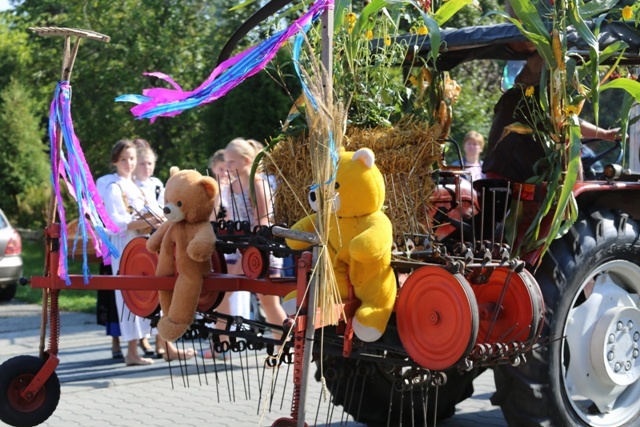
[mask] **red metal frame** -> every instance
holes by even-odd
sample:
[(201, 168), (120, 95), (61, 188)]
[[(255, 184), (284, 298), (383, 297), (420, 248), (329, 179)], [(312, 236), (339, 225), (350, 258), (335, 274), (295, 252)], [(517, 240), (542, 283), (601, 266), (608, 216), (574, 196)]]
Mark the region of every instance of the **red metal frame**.
[[(69, 275), (70, 285), (58, 276), (59, 253), (57, 249), (60, 236), (60, 225), (55, 223), (45, 229), (46, 242), (46, 268), (45, 275), (31, 277), (30, 287), (43, 289), (43, 317), (49, 316), (49, 350), (45, 353), (48, 357), (43, 367), (21, 393), (22, 397), (35, 396), (55, 370), (59, 363), (58, 357), (59, 327), (58, 297), (61, 290), (173, 290), (177, 276), (166, 277), (125, 275), (119, 276), (94, 275), (86, 283), (83, 275)], [(308, 277), (312, 267), (312, 256), (308, 252), (302, 254), (298, 261), (296, 278), (251, 278), (244, 276), (213, 272), (203, 280), (203, 291), (228, 292), (241, 290), (284, 297), (295, 289), (298, 295), (298, 303), (302, 308), (293, 326), (294, 354), (294, 373), (293, 377), (294, 391), (292, 402), (291, 417), (276, 420), (272, 426), (297, 425), (301, 390), (303, 379), (303, 354), (306, 343), (305, 330), (309, 316), (308, 299), (302, 297), (307, 293)], [(344, 355), (349, 355), (352, 347), (353, 332), (351, 328), (350, 320), (360, 303), (353, 295), (352, 288), (349, 297), (341, 306), (335, 309), (345, 313), (347, 320), (343, 349)], [(322, 316), (316, 315), (315, 329), (325, 326), (321, 321)], [(345, 328), (343, 323), (338, 328)], [(51, 299), (50, 306), (47, 297)]]

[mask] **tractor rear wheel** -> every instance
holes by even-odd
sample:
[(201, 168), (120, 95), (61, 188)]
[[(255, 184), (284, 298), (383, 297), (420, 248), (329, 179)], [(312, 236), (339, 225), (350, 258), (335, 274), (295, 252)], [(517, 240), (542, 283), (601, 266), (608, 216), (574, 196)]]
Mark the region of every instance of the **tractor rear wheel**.
[(547, 310), (541, 340), (528, 357), (528, 363), (517, 368), (504, 366), (496, 369), (495, 378), (497, 392), (492, 400), (494, 404), (499, 404), (509, 425), (528, 427), (544, 425), (606, 427), (637, 426), (640, 422), (640, 227), (624, 213), (602, 210), (582, 215), (568, 233), (551, 245), (535, 275), (543, 294)]

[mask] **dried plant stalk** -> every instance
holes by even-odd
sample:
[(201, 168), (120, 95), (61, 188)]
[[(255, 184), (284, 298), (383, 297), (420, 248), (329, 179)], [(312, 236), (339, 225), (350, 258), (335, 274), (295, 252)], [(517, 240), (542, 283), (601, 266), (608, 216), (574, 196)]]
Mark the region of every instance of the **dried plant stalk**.
[[(335, 214), (333, 210), (333, 203), (335, 192), (333, 179), (336, 166), (335, 161), (344, 133), (342, 124), (346, 118), (344, 109), (339, 105), (326, 105), (324, 100), (329, 99), (324, 92), (325, 88), (319, 79), (312, 79), (307, 75), (308, 88), (314, 101), (307, 99), (306, 115), (309, 132), (307, 138), (308, 150), (303, 163), (297, 162), (300, 152), (296, 150), (291, 152), (291, 163), (309, 175), (310, 183), (317, 184), (316, 192), (317, 200), (317, 217), (316, 226), (321, 242), (312, 274), (316, 283), (316, 301), (321, 310), (321, 322), (326, 325), (338, 324), (341, 314), (334, 309), (341, 306), (341, 298), (330, 255), (327, 249), (331, 217)], [(288, 181), (286, 185), (277, 186), (294, 192), (298, 185), (292, 186), (291, 183), (298, 183), (298, 178), (281, 172), (275, 176), (287, 177)], [(313, 75), (322, 76), (324, 71), (317, 62), (312, 61)], [(272, 161), (281, 168), (288, 168), (288, 160), (274, 161), (273, 153), (269, 158), (267, 164)], [(296, 220), (308, 214), (304, 211)], [(277, 193), (274, 206), (278, 205)], [(306, 195), (298, 200), (307, 200)], [(287, 221), (290, 225), (295, 221)]]

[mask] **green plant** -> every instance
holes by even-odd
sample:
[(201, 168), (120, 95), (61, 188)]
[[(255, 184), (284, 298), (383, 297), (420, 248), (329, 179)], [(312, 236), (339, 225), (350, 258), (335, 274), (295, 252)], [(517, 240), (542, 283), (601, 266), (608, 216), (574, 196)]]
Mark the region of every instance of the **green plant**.
[[(607, 19), (634, 20), (637, 26), (639, 5), (621, 7), (617, 1), (603, 2), (584, 2), (580, 0), (556, 0), (549, 9), (540, 10), (531, 2), (524, 0), (510, 0), (517, 19), (504, 15), (516, 25), (535, 47), (545, 64), (540, 82), (540, 102), (533, 102), (525, 97), (524, 107), (530, 119), (528, 123), (515, 125), (510, 131), (534, 133), (543, 144), (547, 155), (544, 161), (547, 165), (537, 177), (532, 178), (532, 182), (546, 182), (547, 194), (535, 219), (526, 234), (523, 247), (527, 251), (540, 247), (544, 252), (555, 238), (568, 230), (577, 219), (577, 205), (572, 193), (573, 187), (579, 175), (580, 163), (580, 143), (581, 135), (578, 116), (586, 99), (591, 101), (596, 124), (599, 118), (599, 98), (602, 91), (613, 89), (623, 89), (630, 96), (623, 102), (622, 121), (622, 134), (626, 133), (628, 114), (632, 103), (630, 99), (640, 100), (640, 83), (630, 78), (623, 77), (607, 81), (615, 70), (627, 46), (625, 42), (618, 42), (601, 51), (597, 39), (601, 24)], [(589, 57), (583, 57), (567, 51), (566, 37), (568, 26), (573, 26), (589, 47)], [(549, 235), (540, 235), (541, 219), (547, 215), (554, 215)], [(593, 31), (586, 23), (586, 19), (594, 19)], [(527, 89), (527, 94), (533, 94), (532, 87)], [(605, 62), (613, 62), (613, 65), (604, 66)]]
[[(431, 1), (373, 0), (358, 13), (356, 2), (343, 0), (336, 2), (335, 18), (333, 83), (337, 95), (349, 108), (349, 125), (366, 127), (389, 126), (408, 114), (420, 117), (430, 124), (434, 123), (443, 96), (442, 92), (446, 77), (432, 68), (427, 70), (425, 62), (418, 62), (413, 54), (414, 46), (428, 34), (431, 45), (440, 45), (440, 27), (465, 6), (474, 3), (469, 0)], [(438, 49), (433, 49), (428, 60), (435, 61)], [(398, 37), (407, 33), (412, 35), (408, 38)]]
[[(44, 270), (44, 243), (42, 239), (31, 239), (23, 238), (23, 250), (22, 255), (24, 266), (23, 271), (24, 277), (41, 276)], [(60, 292), (59, 303), (60, 309), (64, 311), (76, 311), (90, 313), (94, 313), (96, 305), (96, 290), (79, 290), (67, 291), (63, 290)], [(25, 302), (38, 304), (42, 303), (42, 289), (38, 288), (32, 288), (28, 286), (19, 286), (16, 295), (16, 299)], [(70, 274), (81, 274), (82, 270), (82, 264), (81, 260), (75, 259), (70, 259), (69, 266), (69, 270)], [(91, 266), (92, 274), (97, 274), (98, 266), (93, 264)]]

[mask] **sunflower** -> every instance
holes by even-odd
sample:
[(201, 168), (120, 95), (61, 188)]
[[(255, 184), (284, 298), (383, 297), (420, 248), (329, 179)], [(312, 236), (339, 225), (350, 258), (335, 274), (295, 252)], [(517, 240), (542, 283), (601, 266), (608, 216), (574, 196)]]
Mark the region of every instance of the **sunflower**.
[(622, 10), (622, 17), (626, 20), (628, 20), (632, 18), (633, 16), (633, 11), (631, 7), (632, 6), (626, 5)]
[(579, 107), (574, 105), (569, 105), (565, 108), (565, 112), (567, 116), (574, 115), (578, 115), (580, 111), (579, 112)]

